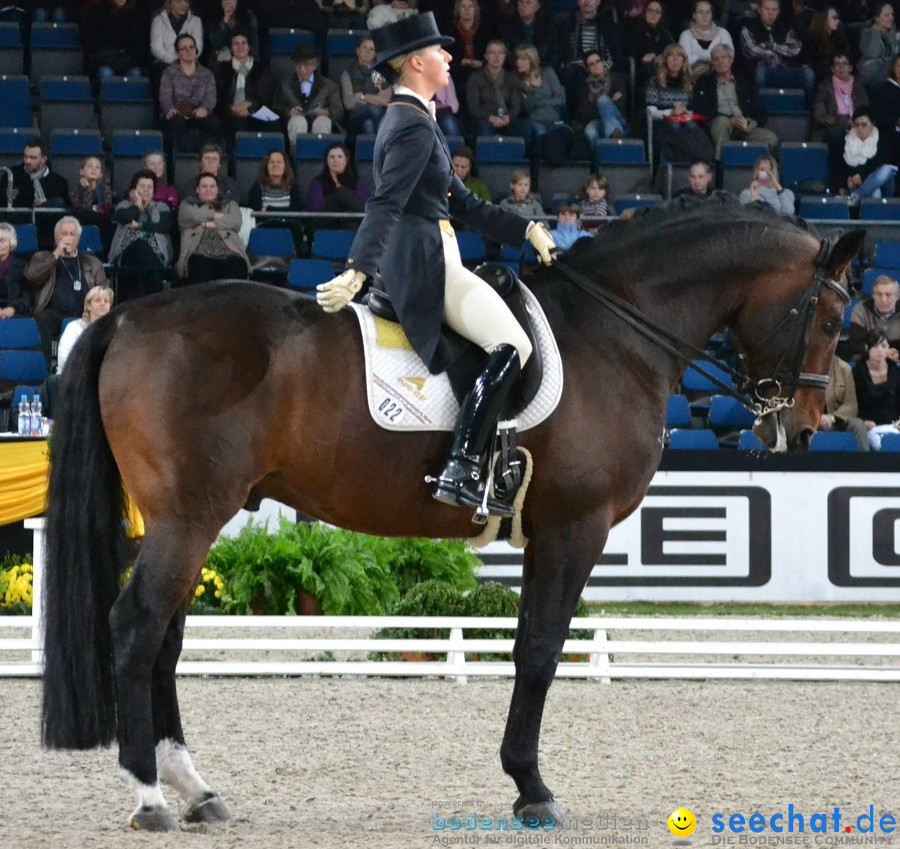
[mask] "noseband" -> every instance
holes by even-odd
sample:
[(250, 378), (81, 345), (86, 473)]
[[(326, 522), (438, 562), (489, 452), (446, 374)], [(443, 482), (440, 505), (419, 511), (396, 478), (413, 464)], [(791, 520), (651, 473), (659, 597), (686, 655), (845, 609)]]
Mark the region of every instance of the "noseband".
[[(715, 361), (703, 350), (687, 342), (649, 318), (631, 303), (612, 293), (599, 289), (593, 281), (563, 264), (554, 262), (554, 267), (578, 288), (599, 302), (611, 312), (655, 345), (697, 371), (759, 418), (779, 413), (793, 406), (795, 391), (801, 387), (809, 387), (825, 391), (830, 381), (829, 375), (804, 372), (802, 366), (820, 293), (823, 287), (837, 294), (845, 305), (850, 303), (851, 297), (838, 282), (828, 277), (828, 264), (836, 239), (826, 238), (822, 242), (818, 255), (813, 279), (798, 301), (772, 330), (756, 344), (750, 353), (757, 350), (774, 335), (792, 327), (792, 340), (785, 349), (770, 377), (754, 380), (747, 375)], [(724, 370), (742, 390), (736, 390), (703, 367), (697, 360), (715, 365), (717, 369)]]

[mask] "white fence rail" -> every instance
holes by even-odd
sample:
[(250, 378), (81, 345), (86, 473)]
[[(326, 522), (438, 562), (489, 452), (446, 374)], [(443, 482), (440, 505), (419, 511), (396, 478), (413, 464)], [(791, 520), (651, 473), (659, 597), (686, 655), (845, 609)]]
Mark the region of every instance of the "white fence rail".
[[(567, 640), (558, 677), (593, 679), (607, 684), (613, 679), (641, 678), (650, 679), (751, 678), (766, 679), (900, 681), (900, 667), (892, 660), (900, 656), (900, 622), (880, 620), (806, 619), (669, 618), (596, 617), (574, 620), (573, 627), (592, 631), (592, 639)], [(349, 676), (442, 677), (463, 682), (470, 676), (513, 676), (512, 661), (480, 660), (478, 655), (511, 653), (513, 639), (478, 639), (464, 636), (473, 629), (513, 629), (516, 620), (448, 617), (279, 617), (189, 616), (180, 675), (294, 676), (303, 675)], [(42, 656), (34, 617), (0, 617), (0, 632), (31, 631), (31, 636), (0, 638), (0, 676), (39, 676)], [(379, 640), (370, 635), (382, 628), (449, 629), (448, 638), (418, 637)], [(416, 662), (394, 658), (407, 653), (429, 657)], [(370, 653), (385, 653), (389, 659), (370, 659)], [(213, 637), (198, 636), (210, 628), (218, 633)], [(291, 634), (287, 637), (271, 637), (277, 630)]]
[[(627, 678), (662, 679), (741, 678), (817, 680), (900, 681), (900, 665), (892, 665), (892, 659), (900, 657), (900, 621), (833, 619), (758, 619), (715, 617), (593, 617), (574, 620), (571, 627), (591, 631), (591, 639), (567, 640), (557, 677), (592, 679), (603, 683)], [(188, 616), (183, 660), (178, 664), (179, 675), (295, 676), (299, 675), (416, 677), (437, 676), (463, 682), (470, 676), (513, 676), (513, 662), (477, 659), (478, 655), (509, 654), (513, 640), (466, 638), (466, 631), (515, 629), (515, 618)], [(31, 519), (25, 525), (34, 529), (34, 616), (0, 616), (0, 677), (32, 677), (41, 675), (42, 657), (41, 595), (43, 572), (43, 519)], [(447, 638), (376, 639), (373, 634), (382, 628), (448, 630)], [(415, 662), (393, 659), (406, 653), (429, 657)], [(258, 634), (262, 630), (292, 634), (284, 638)], [(214, 637), (194, 636), (210, 629), (217, 630)], [(373, 653), (386, 654), (389, 659), (371, 659)]]

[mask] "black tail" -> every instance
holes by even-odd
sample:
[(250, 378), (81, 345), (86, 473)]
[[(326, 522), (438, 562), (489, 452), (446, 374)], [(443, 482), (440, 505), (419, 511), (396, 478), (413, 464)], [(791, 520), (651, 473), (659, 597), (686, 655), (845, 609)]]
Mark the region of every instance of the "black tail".
[(124, 493), (118, 469), (101, 422), (98, 388), (100, 367), (116, 327), (117, 316), (110, 315), (88, 326), (67, 362), (57, 401), (51, 445), (51, 465), (46, 536), (43, 606), (45, 628), (42, 723), (42, 740), (47, 747), (84, 749), (111, 743), (116, 733), (115, 687), (109, 613), (118, 593), (127, 548), (123, 524)]

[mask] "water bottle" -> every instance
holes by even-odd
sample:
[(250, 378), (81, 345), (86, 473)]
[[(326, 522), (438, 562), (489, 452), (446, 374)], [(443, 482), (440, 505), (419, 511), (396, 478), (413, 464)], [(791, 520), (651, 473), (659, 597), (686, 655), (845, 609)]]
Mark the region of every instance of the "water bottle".
[(27, 435), (30, 428), (30, 409), (27, 397), (23, 395), (20, 400), (18, 407), (17, 431), (19, 435)]
[(34, 394), (31, 408), (31, 434), (37, 436), (42, 436), (43, 415), (42, 417), (42, 403), (39, 395)]

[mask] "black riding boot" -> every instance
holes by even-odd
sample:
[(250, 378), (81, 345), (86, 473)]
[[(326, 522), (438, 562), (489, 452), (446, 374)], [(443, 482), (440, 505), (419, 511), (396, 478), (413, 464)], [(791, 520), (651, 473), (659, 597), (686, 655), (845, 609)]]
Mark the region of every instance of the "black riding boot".
[[(448, 460), (437, 481), (434, 499), (457, 506), (480, 507), (484, 499), (484, 490), (490, 471), (483, 472), (484, 457), (488, 450), (506, 397), (520, 372), (519, 356), (516, 348), (508, 343), (496, 347), (490, 354), (487, 362), (462, 404)], [(487, 503), (488, 514), (509, 517), (515, 514), (514, 508), (489, 497)]]

